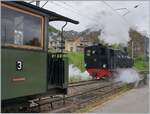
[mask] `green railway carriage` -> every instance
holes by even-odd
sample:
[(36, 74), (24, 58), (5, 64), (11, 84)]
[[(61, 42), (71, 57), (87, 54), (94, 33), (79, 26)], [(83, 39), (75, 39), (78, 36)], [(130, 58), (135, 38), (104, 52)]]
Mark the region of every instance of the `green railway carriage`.
[(68, 76), (68, 61), (66, 56), (62, 53), (48, 53), (48, 23), (52, 21), (62, 21), (69, 22), (74, 24), (78, 24), (78, 22), (50, 11), (44, 9), (24, 2), (12, 2), (1, 2), (1, 87), (2, 101), (11, 100), (11, 99), (20, 98), (28, 96), (39, 95), (47, 93), (48, 94), (64, 94), (67, 92)]

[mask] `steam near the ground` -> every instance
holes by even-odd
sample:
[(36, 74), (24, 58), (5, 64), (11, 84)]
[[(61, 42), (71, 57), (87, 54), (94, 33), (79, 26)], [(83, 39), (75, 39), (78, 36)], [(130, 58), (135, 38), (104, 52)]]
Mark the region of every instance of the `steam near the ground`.
[[(124, 68), (120, 69), (115, 70), (117, 71), (117, 74), (113, 75), (116, 77), (115, 81), (121, 81), (125, 83), (132, 83), (140, 80), (140, 75), (135, 69), (129, 68), (126, 69)], [(93, 78), (90, 76), (89, 75), (87, 71), (81, 72), (80, 69), (75, 66), (76, 65), (70, 64), (69, 67), (69, 82), (74, 82), (86, 80), (90, 80)]]
[(86, 80), (90, 80), (91, 79), (91, 75), (90, 77), (87, 71), (81, 72), (80, 69), (75, 66), (76, 65), (70, 64), (69, 67), (69, 82), (72, 82)]
[(129, 68), (127, 69), (117, 69), (118, 74), (116, 76), (116, 81), (121, 81), (125, 83), (130, 83), (135, 82), (140, 80), (140, 75), (135, 69)]

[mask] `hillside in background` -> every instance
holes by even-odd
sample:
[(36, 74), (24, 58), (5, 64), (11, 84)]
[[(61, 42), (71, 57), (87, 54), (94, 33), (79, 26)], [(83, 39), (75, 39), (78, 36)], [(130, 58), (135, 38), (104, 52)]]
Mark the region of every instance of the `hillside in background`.
[[(95, 43), (99, 42), (98, 37), (100, 33), (100, 31), (91, 31), (88, 29), (85, 30), (81, 32), (79, 32), (72, 30), (68, 31), (64, 31), (64, 35), (63, 33), (65, 39), (67, 40), (70, 39), (75, 39), (81, 37), (79, 38), (83, 37), (82, 38), (94, 43)], [(60, 36), (61, 31), (52, 26), (49, 25), (48, 32), (49, 30), (49, 34), (52, 38), (56, 38), (56, 35), (57, 37)]]
[[(83, 31), (82, 32), (78, 32), (73, 30), (68, 31), (64, 31), (64, 35), (63, 33), (65, 39), (67, 40), (70, 39), (82, 38), (87, 40), (93, 43), (101, 43), (105, 45), (109, 45), (102, 40), (97, 39), (100, 37), (101, 31), (102, 30), (96, 31), (92, 31), (89, 29), (87, 29)], [(135, 30), (130, 29), (129, 34), (129, 35), (132, 41), (133, 40), (139, 42), (139, 41), (141, 38), (145, 38), (145, 36)], [(55, 36), (54, 38), (56, 38), (57, 35), (57, 37), (60, 36), (61, 31), (52, 26), (49, 25), (49, 30), (48, 30), (50, 34), (52, 37)], [(120, 44), (115, 44), (111, 45), (113, 48), (122, 48), (122, 45)], [(50, 33), (55, 33), (53, 34)], [(144, 48), (143, 44), (142, 45)]]
[(59, 30), (54, 27), (50, 25), (49, 24), (48, 31), (48, 32), (52, 32), (56, 33), (61, 32)]
[(100, 31), (91, 31), (88, 29), (85, 30), (81, 32), (77, 32), (72, 30), (70, 31), (65, 31), (64, 34), (65, 39), (70, 39), (83, 38), (85, 40), (87, 40), (91, 42), (95, 43), (99, 42), (98, 37), (100, 33)]

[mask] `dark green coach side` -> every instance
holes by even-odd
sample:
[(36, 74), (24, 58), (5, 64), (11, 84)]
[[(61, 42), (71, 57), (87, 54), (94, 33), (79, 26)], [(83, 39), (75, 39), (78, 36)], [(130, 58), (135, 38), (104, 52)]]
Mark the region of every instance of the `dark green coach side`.
[[(70, 22), (78, 25), (78, 22), (50, 11), (44, 9), (24, 2), (8, 2), (1, 2), (1, 90), (2, 100), (6, 100), (28, 96), (37, 95), (45, 93), (52, 94), (58, 94), (65, 93), (67, 88), (68, 80), (68, 67), (67, 58), (62, 54), (60, 58), (56, 56), (57, 54), (48, 53), (48, 23), (52, 21), (61, 21)], [(58, 81), (62, 79), (64, 81)]]

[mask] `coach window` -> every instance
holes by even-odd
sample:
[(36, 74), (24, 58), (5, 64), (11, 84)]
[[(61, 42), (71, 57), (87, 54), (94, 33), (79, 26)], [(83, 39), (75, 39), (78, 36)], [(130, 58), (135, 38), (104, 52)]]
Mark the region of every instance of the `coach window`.
[(2, 4), (1, 11), (1, 23), (2, 33), (1, 35), (2, 39), (2, 46), (9, 46), (21, 48), (31, 48), (42, 49), (43, 45), (43, 30), (42, 32), (43, 26), (43, 17), (17, 8), (10, 6)]

